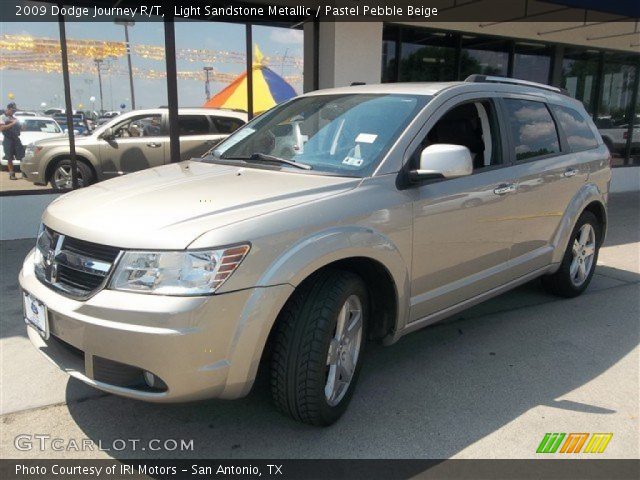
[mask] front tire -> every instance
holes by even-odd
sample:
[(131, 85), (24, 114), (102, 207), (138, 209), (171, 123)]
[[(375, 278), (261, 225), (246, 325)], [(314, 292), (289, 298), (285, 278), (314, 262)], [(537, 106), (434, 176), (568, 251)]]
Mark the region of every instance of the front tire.
[[(50, 179), (51, 186), (56, 190), (72, 189), (72, 167), (70, 159), (62, 159), (57, 161), (53, 169)], [(83, 187), (92, 184), (95, 180), (95, 176), (91, 168), (83, 161), (77, 160), (78, 187)]]
[(304, 283), (294, 294), (280, 314), (276, 331), (271, 359), (271, 389), (274, 402), (279, 410), (299, 421), (318, 426), (325, 426), (334, 423), (344, 413), (353, 394), (361, 364), (362, 353), (365, 342), (367, 322), (369, 317), (369, 298), (365, 284), (359, 276), (343, 270), (329, 270), (320, 273)]
[(580, 295), (588, 286), (595, 271), (602, 237), (602, 228), (595, 215), (589, 211), (585, 211), (580, 216), (573, 231), (560, 267), (556, 273), (542, 277), (543, 286), (551, 293), (568, 298)]

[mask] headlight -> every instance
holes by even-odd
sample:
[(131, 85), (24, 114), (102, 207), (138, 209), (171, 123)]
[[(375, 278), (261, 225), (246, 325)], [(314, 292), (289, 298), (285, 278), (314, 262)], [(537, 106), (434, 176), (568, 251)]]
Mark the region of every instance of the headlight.
[(171, 252), (160, 252), (128, 251), (124, 253), (119, 262), (109, 287), (118, 290), (165, 295), (197, 295), (214, 293), (231, 275), (238, 267), (250, 249), (249, 245), (244, 244), (217, 250), (202, 250)]
[(37, 236), (36, 245), (34, 251), (34, 267), (37, 274), (44, 277), (45, 263), (45, 259), (49, 253), (56, 245), (52, 245), (52, 240), (50, 231), (46, 229), (45, 225), (41, 222)]

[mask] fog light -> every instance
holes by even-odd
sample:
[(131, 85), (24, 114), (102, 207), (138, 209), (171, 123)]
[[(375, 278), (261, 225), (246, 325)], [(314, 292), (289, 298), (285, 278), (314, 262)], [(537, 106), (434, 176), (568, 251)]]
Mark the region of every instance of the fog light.
[(143, 374), (144, 379), (146, 383), (149, 387), (154, 387), (155, 382), (156, 380), (155, 376), (151, 373), (147, 371), (144, 371)]

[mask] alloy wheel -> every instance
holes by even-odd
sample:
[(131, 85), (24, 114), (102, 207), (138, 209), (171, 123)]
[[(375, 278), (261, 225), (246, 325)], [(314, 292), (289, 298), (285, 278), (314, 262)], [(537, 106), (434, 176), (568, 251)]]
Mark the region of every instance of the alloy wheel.
[[(56, 188), (63, 189), (71, 189), (73, 185), (72, 184), (72, 170), (70, 165), (59, 165), (56, 169), (53, 176), (54, 183)], [(77, 174), (78, 180), (78, 186), (82, 187), (84, 184), (83, 176), (79, 169), (78, 170)]]
[(585, 223), (580, 229), (574, 241), (572, 248), (572, 261), (569, 270), (571, 281), (576, 287), (580, 287), (587, 279), (592, 269), (595, 256), (596, 244), (595, 231), (591, 224)]
[(339, 312), (334, 336), (331, 340), (327, 358), (327, 378), (324, 391), (327, 402), (331, 406), (337, 405), (342, 399), (348, 390), (355, 373), (361, 347), (363, 327), (363, 316), (361, 299), (356, 295), (351, 295), (347, 299)]

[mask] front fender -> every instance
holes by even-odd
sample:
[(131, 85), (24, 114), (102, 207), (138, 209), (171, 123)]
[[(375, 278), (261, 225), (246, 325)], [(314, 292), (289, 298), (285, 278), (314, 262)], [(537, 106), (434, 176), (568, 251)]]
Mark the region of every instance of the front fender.
[(567, 207), (554, 236), (552, 244), (554, 248), (552, 259), (552, 263), (559, 265), (562, 261), (565, 252), (572, 232), (579, 218), (586, 206), (595, 201), (601, 204), (605, 213), (605, 220), (602, 233), (602, 241), (606, 233), (606, 212), (607, 198), (606, 193), (601, 191), (599, 187), (593, 183), (585, 183), (574, 196)]
[[(43, 173), (43, 181), (46, 174), (46, 181), (49, 180), (50, 167), (52, 166), (52, 162), (54, 162), (61, 158), (70, 157), (69, 146), (57, 146), (48, 151), (40, 162), (41, 166), (41, 170)], [(76, 156), (83, 158), (90, 162), (96, 172), (101, 171), (97, 168), (99, 163), (97, 157), (88, 149), (81, 147), (76, 147)]]
[(265, 271), (257, 285), (274, 285), (289, 284), (295, 287), (319, 269), (334, 262), (350, 258), (364, 258), (374, 260), (386, 268), (395, 283), (397, 299), (397, 328), (402, 328), (405, 324), (408, 312), (406, 307), (410, 294), (410, 285), (408, 263), (402, 256), (394, 242), (384, 235), (369, 228), (358, 226), (340, 226), (317, 232), (310, 236), (300, 240), (280, 255)]

